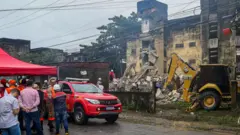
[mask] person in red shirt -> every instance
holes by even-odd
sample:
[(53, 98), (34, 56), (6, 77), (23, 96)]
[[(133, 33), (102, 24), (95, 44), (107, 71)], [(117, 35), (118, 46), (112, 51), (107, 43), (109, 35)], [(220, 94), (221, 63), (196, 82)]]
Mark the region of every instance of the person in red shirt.
[(6, 83), (7, 84), (8, 83), (6, 79), (4, 78), (2, 80), (1, 78), (1, 83), (6, 89), (7, 87)]
[(109, 78), (111, 82), (112, 82), (115, 77), (114, 71), (112, 69), (109, 73)]

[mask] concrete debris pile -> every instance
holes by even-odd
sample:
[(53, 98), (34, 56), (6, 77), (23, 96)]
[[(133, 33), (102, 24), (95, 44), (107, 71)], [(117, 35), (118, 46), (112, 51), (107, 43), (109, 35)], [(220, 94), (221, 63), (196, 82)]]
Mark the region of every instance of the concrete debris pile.
[(176, 90), (171, 91), (165, 90), (166, 91), (160, 90), (158, 90), (156, 94), (157, 104), (160, 105), (168, 104), (178, 101), (182, 100), (181, 97), (181, 93)]
[[(157, 105), (158, 104), (160, 105), (164, 104), (168, 104), (178, 101), (182, 101), (182, 100), (181, 96), (182, 98), (183, 88), (183, 84), (182, 86), (183, 82), (182, 77), (178, 78), (180, 79), (178, 83), (177, 79), (178, 80), (177, 78), (179, 77), (175, 77), (172, 82), (166, 89), (162, 89), (158, 88), (156, 94)], [(177, 85), (177, 84), (180, 86), (175, 86), (175, 90), (173, 85)], [(179, 82), (180, 84), (180, 85), (178, 84)]]
[(157, 62), (158, 56), (153, 52), (148, 53), (149, 59), (141, 68), (139, 72), (137, 69), (139, 69), (135, 67), (138, 67), (140, 64), (138, 62), (134, 62), (128, 65), (125, 71), (123, 76), (119, 81), (117, 87), (118, 90), (125, 91), (143, 91), (141, 92), (148, 91), (152, 91), (153, 87), (153, 82), (161, 80), (161, 78), (158, 73), (158, 69), (155, 65)]
[(153, 81), (156, 81), (160, 79), (158, 75), (157, 76), (157, 71), (156, 67), (152, 66), (145, 66), (141, 71), (141, 72), (135, 75), (127, 75), (121, 78), (119, 82), (117, 88), (126, 91), (152, 91), (153, 87)]
[(118, 87), (117, 86), (120, 80), (118, 78), (114, 78), (112, 82), (109, 83), (109, 90), (112, 91), (117, 91), (118, 89)]

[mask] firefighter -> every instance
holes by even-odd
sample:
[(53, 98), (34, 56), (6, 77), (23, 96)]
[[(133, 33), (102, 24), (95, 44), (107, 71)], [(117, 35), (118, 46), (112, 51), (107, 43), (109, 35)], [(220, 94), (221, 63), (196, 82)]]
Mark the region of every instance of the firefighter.
[(7, 93), (10, 94), (11, 90), (15, 88), (17, 88), (16, 85), (16, 81), (12, 79), (10, 80), (9, 81), (9, 86), (10, 87), (6, 88)]
[(19, 91), (22, 91), (26, 86), (26, 79), (21, 79), (19, 82), (19, 86), (18, 87)]
[(50, 78), (49, 81), (49, 88), (48, 88), (46, 93), (45, 94), (47, 95), (45, 95), (47, 107), (48, 113), (48, 125), (51, 133), (52, 132), (53, 132), (54, 127), (53, 125), (54, 119), (55, 121), (54, 114), (54, 109), (53, 102), (53, 98), (55, 98), (55, 93), (54, 88), (53, 88), (56, 83), (56, 78)]
[(63, 92), (61, 92), (61, 89), (59, 85), (57, 84), (54, 85), (54, 89), (56, 92), (56, 97), (53, 99), (54, 107), (56, 122), (56, 135), (60, 135), (59, 132), (60, 128), (60, 124), (63, 124), (64, 126), (65, 131), (65, 135), (66, 135), (70, 134), (68, 132), (68, 119), (67, 121), (68, 116), (66, 104), (66, 94)]

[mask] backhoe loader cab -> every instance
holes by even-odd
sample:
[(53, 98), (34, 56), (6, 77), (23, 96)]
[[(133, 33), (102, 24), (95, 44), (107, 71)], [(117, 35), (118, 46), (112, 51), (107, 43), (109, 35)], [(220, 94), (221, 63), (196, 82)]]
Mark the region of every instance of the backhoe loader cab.
[(229, 69), (227, 65), (213, 64), (209, 64), (207, 65), (201, 65), (200, 68), (200, 72), (197, 76), (196, 82), (197, 88), (199, 94), (199, 98), (200, 104), (205, 110), (213, 110), (217, 109), (220, 105), (222, 101), (227, 101), (227, 98), (229, 101), (230, 93), (230, 86)]

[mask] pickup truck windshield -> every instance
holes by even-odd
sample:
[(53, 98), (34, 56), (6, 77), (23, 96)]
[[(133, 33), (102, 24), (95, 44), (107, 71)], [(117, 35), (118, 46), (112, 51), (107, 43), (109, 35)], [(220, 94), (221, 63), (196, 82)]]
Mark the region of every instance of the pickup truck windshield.
[(75, 92), (84, 93), (102, 93), (102, 90), (95, 86), (91, 84), (72, 84), (73, 89), (74, 87)]

